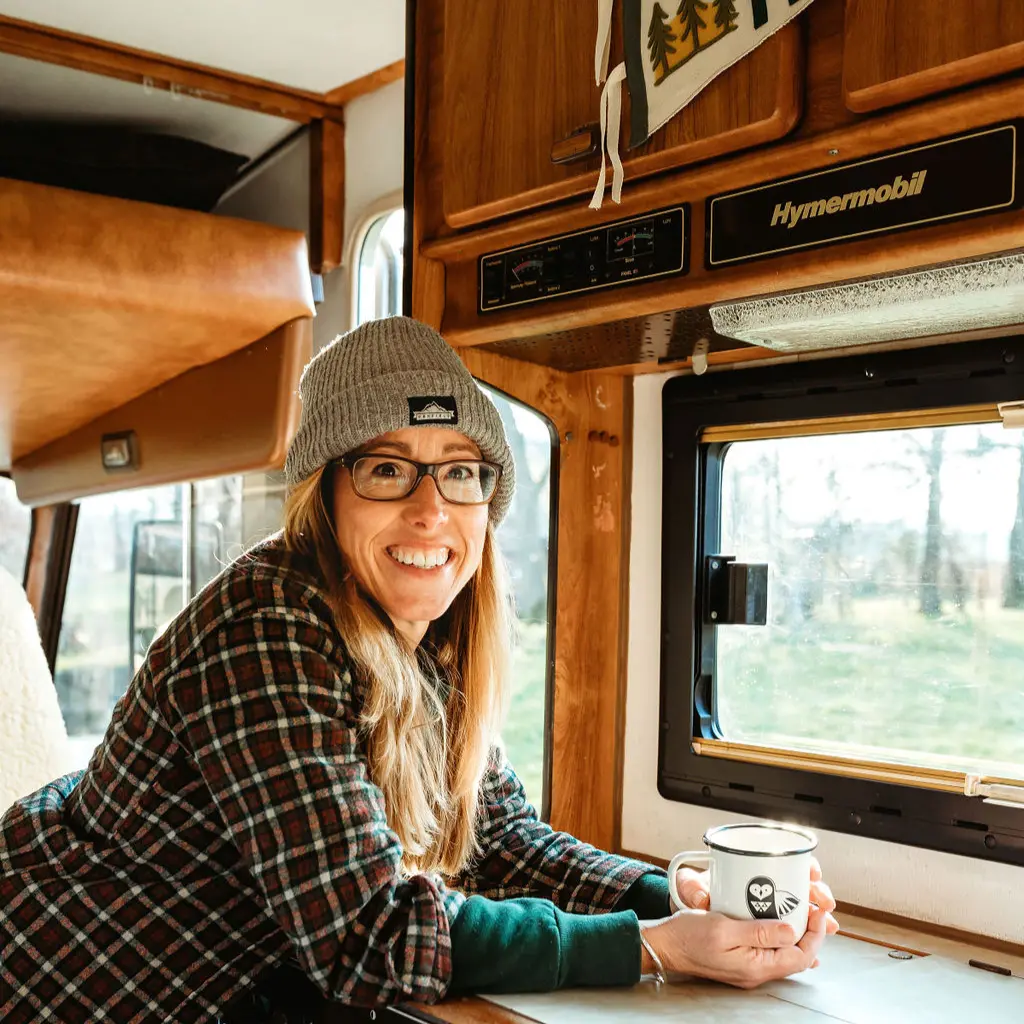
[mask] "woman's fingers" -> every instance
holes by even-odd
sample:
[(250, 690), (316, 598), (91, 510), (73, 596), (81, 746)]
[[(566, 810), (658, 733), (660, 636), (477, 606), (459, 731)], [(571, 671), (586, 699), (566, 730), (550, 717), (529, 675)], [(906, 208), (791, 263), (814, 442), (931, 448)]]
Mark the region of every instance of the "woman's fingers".
[(727, 946), (735, 948), (740, 947), (748, 947), (758, 949), (774, 949), (794, 946), (796, 942), (795, 930), (787, 923), (775, 920), (765, 920), (743, 921), (727, 919), (728, 924), (723, 927), (724, 939)]
[(809, 913), (807, 929), (797, 944), (808, 957), (808, 962), (812, 962), (816, 957), (827, 934), (829, 914), (812, 908)]
[(807, 930), (799, 940), (790, 924), (777, 920), (734, 920), (715, 913), (697, 914), (682, 912), (647, 926), (647, 934), (668, 970), (714, 979), (745, 989), (802, 972), (817, 965), (819, 951), (826, 936), (835, 926), (830, 913), (813, 907), (809, 913)]
[(815, 857), (811, 855), (810, 862), (810, 877), (812, 882), (816, 882), (822, 880), (822, 871), (819, 863)]
[(708, 877), (707, 872), (698, 872), (690, 868), (683, 867), (678, 870), (676, 877), (677, 889), (682, 900), (687, 907), (704, 910), (708, 909), (710, 897), (708, 887)]
[(819, 879), (812, 881), (810, 888), (810, 898), (811, 902), (816, 903), (821, 910), (829, 913), (836, 909), (836, 902), (830, 888), (827, 884), (820, 880), (820, 872)]
[[(799, 941), (794, 944), (795, 934), (791, 928), (781, 922), (750, 922), (759, 926), (773, 924), (788, 931), (788, 941), (783, 941), (785, 934), (780, 930), (772, 929), (763, 935), (748, 936), (748, 945), (752, 947), (756, 963), (754, 984), (784, 978), (811, 968), (817, 965), (819, 951), (826, 936), (828, 914), (811, 908), (807, 929)], [(763, 937), (768, 940), (767, 945), (758, 940)]]
[(797, 944), (766, 951), (766, 966), (769, 972), (766, 981), (790, 976), (813, 967), (818, 959), (818, 953), (826, 936), (826, 913), (812, 909), (809, 915), (807, 929)]

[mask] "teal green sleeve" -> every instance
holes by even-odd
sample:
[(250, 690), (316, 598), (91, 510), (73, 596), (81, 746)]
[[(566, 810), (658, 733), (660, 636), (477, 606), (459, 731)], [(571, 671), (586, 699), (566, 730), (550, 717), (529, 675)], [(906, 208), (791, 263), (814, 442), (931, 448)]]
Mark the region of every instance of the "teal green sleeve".
[(641, 921), (661, 919), (670, 915), (671, 911), (667, 877), (663, 872), (653, 871), (638, 878), (626, 891), (615, 905), (615, 911), (632, 910)]
[(449, 990), (450, 994), (545, 991), (576, 986), (633, 985), (640, 978), (641, 948), (637, 915), (630, 910), (590, 916), (563, 913), (548, 900), (525, 898), (496, 901), (474, 894), (463, 906), (451, 926), (453, 975)]

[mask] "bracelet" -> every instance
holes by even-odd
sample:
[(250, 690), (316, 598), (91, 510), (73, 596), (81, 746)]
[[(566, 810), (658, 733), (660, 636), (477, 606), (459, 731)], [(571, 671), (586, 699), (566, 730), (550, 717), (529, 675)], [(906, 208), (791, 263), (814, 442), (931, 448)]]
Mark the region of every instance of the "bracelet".
[(650, 957), (654, 965), (654, 970), (653, 977), (658, 985), (666, 982), (665, 974), (663, 965), (659, 957), (645, 937), (643, 927), (640, 930), (640, 942)]

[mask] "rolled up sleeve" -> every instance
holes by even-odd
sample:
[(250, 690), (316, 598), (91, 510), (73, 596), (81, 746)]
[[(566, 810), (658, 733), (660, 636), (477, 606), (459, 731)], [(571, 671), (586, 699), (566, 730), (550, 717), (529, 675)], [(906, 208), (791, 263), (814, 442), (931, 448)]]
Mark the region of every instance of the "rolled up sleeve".
[(534, 897), (547, 898), (563, 911), (575, 914), (603, 913), (615, 909), (628, 889), (642, 876), (656, 870), (649, 864), (604, 852), (540, 821), (527, 799), (522, 785), (500, 748), (493, 749), (482, 784), (482, 810), (477, 832), (480, 855), (457, 882), (463, 891), (496, 899)]

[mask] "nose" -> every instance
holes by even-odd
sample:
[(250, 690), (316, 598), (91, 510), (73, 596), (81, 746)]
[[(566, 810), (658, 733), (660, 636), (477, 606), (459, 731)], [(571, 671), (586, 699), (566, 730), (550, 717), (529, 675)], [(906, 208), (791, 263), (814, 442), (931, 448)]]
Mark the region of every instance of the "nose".
[(433, 478), (425, 475), (412, 493), (406, 500), (405, 515), (411, 523), (432, 530), (448, 521), (447, 503), (441, 495)]

